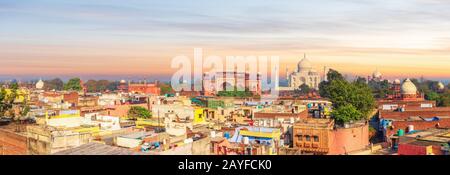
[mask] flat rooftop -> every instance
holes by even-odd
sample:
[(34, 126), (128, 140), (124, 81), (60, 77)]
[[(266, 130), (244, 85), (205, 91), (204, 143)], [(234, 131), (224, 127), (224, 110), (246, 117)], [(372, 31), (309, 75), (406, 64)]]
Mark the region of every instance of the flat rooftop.
[(294, 124), (294, 127), (300, 127), (317, 128), (329, 128), (334, 126), (334, 121), (330, 119), (322, 119), (312, 118), (309, 118), (305, 119), (301, 119)]
[(77, 147), (62, 151), (52, 154), (55, 155), (150, 155), (147, 153), (139, 152), (135, 152), (131, 150), (123, 148), (111, 146), (99, 143), (93, 142), (91, 142)]

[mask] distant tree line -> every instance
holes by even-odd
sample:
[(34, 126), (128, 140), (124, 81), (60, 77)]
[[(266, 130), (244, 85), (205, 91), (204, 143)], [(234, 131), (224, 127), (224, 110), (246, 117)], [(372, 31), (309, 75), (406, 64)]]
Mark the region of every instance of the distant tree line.
[[(410, 80), (415, 84), (417, 88), (420, 93), (424, 94), (426, 100), (436, 101), (437, 106), (450, 106), (450, 92), (449, 90), (450, 84), (445, 87), (444, 85), (444, 89), (439, 89), (439, 81), (427, 80), (422, 78), (418, 80), (414, 78)], [(390, 95), (395, 94), (392, 88), (393, 84), (389, 83), (388, 80), (384, 80), (380, 81), (373, 80), (367, 81), (365, 78), (359, 77), (356, 80), (356, 82), (363, 83), (367, 82), (368, 86), (370, 87), (375, 98), (384, 98)]]
[[(80, 91), (83, 89), (80, 78), (72, 78), (65, 83), (59, 78), (54, 78), (56, 79), (46, 80), (44, 82), (44, 89), (49, 90), (58, 90), (56, 91), (67, 90)], [(84, 83), (88, 92), (103, 92), (107, 90), (112, 91), (114, 91), (118, 89), (119, 83), (118, 81), (100, 80), (88, 80), (88, 81)]]
[(233, 87), (234, 90), (230, 91), (227, 90), (223, 91), (219, 91), (217, 95), (217, 96), (224, 97), (241, 97), (245, 98), (248, 97), (252, 97), (255, 95), (247, 88), (246, 87), (244, 91), (242, 91), (237, 89), (237, 87)]
[(438, 81), (428, 80), (421, 78), (420, 80), (418, 79), (411, 79), (411, 80), (416, 86), (419, 92), (424, 94), (426, 100), (429, 100), (436, 101), (437, 105), (440, 106), (445, 107), (449, 107), (450, 105), (450, 84), (445, 87), (444, 85), (444, 89), (439, 89), (439, 83)]

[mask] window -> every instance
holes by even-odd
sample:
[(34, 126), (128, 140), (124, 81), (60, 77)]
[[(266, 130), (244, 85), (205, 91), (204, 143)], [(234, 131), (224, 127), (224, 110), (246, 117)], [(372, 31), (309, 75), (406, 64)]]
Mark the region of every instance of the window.
[(303, 140), (302, 137), (304, 136), (301, 135), (297, 135), (298, 141), (302, 141)]
[(319, 142), (319, 137), (317, 136), (312, 137), (314, 138), (314, 142)]
[(311, 141), (311, 139), (309, 135), (307, 135), (305, 136), (306, 140), (307, 141)]

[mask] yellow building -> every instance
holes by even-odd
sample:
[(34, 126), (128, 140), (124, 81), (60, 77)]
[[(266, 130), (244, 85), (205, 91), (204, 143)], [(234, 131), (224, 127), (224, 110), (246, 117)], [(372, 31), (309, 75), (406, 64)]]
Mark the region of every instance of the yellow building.
[(204, 123), (206, 122), (206, 118), (205, 109), (201, 108), (195, 108), (194, 111), (194, 119), (193, 123), (195, 124), (199, 124)]

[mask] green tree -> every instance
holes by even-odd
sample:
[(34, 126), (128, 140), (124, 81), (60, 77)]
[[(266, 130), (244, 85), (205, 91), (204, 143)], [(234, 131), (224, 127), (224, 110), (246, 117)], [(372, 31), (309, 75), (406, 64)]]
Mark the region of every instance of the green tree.
[(329, 78), (327, 82), (321, 84), (320, 94), (322, 97), (329, 98), (333, 105), (334, 109), (338, 109), (342, 107), (350, 105), (357, 109), (361, 114), (359, 120), (366, 116), (374, 109), (375, 105), (375, 100), (373, 96), (371, 88), (367, 84), (363, 83), (356, 82), (350, 83), (343, 78), (341, 74), (337, 72), (333, 72)]
[(96, 82), (98, 83), (96, 85), (97, 89), (97, 92), (103, 92), (107, 90), (108, 89), (108, 85), (111, 83), (107, 80), (100, 80)]
[(328, 81), (341, 80), (345, 80), (344, 76), (342, 74), (335, 70), (331, 69), (330, 69), (327, 74), (327, 79)]
[(80, 78), (73, 78), (69, 80), (64, 86), (64, 90), (66, 90), (81, 91), (82, 89), (81, 82)]
[(345, 79), (342, 74), (341, 75), (338, 71), (331, 69), (330, 69), (327, 74), (327, 81), (322, 81), (319, 85), (319, 93), (322, 97), (326, 97), (330, 96), (329, 91), (326, 90), (330, 83), (336, 80), (345, 80)]
[(44, 81), (44, 89), (49, 90), (56, 90), (58, 91), (63, 90), (64, 86), (64, 82), (60, 79), (58, 78), (54, 78), (56, 79), (48, 80)]
[(376, 98), (384, 98), (389, 94), (393, 94), (390, 89), (390, 83), (386, 80), (380, 81), (372, 80), (370, 81), (369, 81), (368, 85), (372, 90), (373, 93)]
[(131, 106), (128, 112), (128, 118), (131, 119), (136, 120), (138, 118), (144, 118), (146, 119), (151, 117), (152, 116), (151, 112), (147, 109), (143, 107), (139, 106)]
[(162, 95), (167, 94), (169, 94), (174, 92), (170, 84), (171, 83), (162, 83), (159, 85), (161, 89), (161, 93)]
[(6, 90), (2, 87), (0, 90), (0, 117), (3, 117), (6, 111), (10, 109), (8, 109), (7, 101), (6, 98), (7, 100), (7, 95)]
[(303, 84), (301, 85), (300, 85), (298, 90), (295, 90), (295, 93), (301, 95), (307, 95), (312, 91), (310, 87), (308, 85), (304, 84)]
[(356, 83), (365, 84), (367, 83), (367, 79), (363, 77), (357, 77), (357, 79), (355, 81)]
[(88, 80), (85, 84), (86, 88), (88, 92), (97, 92), (97, 81), (93, 80)]
[(440, 99), (440, 95), (438, 93), (431, 91), (427, 91), (425, 94), (425, 98), (426, 100), (437, 101)]
[(437, 103), (439, 103), (436, 105), (444, 107), (450, 107), (450, 90), (446, 90), (448, 91), (444, 93), (445, 94), (440, 95), (440, 97)]
[(111, 91), (115, 91), (118, 90), (118, 86), (120, 85), (119, 81), (113, 81), (115, 82), (110, 82), (107, 87), (107, 90)]
[(350, 104), (346, 104), (346, 105), (338, 107), (337, 109), (333, 110), (331, 114), (334, 118), (337, 123), (342, 124), (347, 123), (351, 121), (355, 121), (361, 119), (361, 117), (363, 117), (360, 111), (357, 110), (354, 106)]
[(247, 88), (243, 91), (238, 91), (236, 86), (235, 88), (234, 86), (234, 90), (232, 91), (219, 91), (217, 95), (217, 96), (228, 97), (252, 97), (253, 95), (253, 93)]
[(3, 88), (1, 88), (0, 93), (0, 117), (9, 116), (7, 117), (13, 118), (15, 117), (15, 113), (13, 109), (15, 100), (16, 100), (18, 93), (19, 86), (18, 86), (17, 82), (13, 82), (13, 83), (9, 85), (9, 93)]

